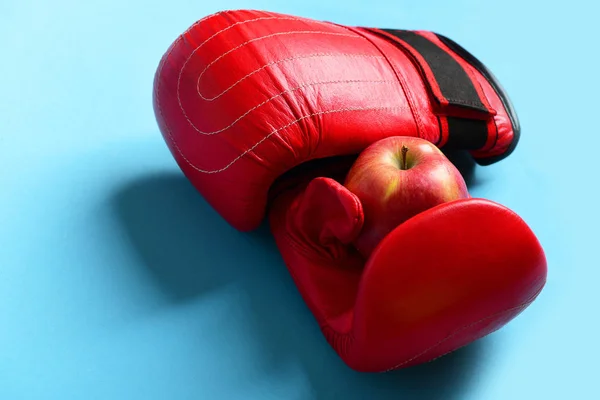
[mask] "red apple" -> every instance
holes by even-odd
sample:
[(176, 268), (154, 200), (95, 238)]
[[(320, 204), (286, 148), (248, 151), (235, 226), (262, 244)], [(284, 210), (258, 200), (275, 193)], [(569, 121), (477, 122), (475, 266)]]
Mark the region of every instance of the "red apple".
[(364, 215), (364, 226), (354, 244), (360, 253), (368, 257), (380, 241), (397, 226), (412, 217), (436, 205), (458, 199), (470, 197), (464, 179), (458, 170), (436, 146), (427, 140), (414, 137), (395, 136), (380, 140), (370, 145), (360, 154), (347, 175), (344, 186), (358, 197), (362, 204)]

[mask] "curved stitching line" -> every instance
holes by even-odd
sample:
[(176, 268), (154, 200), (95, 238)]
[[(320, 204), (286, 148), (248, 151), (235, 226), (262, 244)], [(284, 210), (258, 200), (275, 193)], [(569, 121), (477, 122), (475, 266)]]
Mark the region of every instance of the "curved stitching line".
[[(199, 80), (209, 67), (228, 54), (252, 42), (279, 35), (302, 34), (309, 34), (313, 33), (318, 34), (326, 34), (338, 36), (343, 36), (357, 38), (362, 38), (359, 36), (339, 33), (318, 31), (289, 31), (287, 32), (279, 32), (249, 40), (224, 53), (216, 59), (209, 63), (200, 74), (198, 80)], [(194, 54), (206, 42), (202, 42), (196, 49), (194, 49), (184, 63), (179, 73), (177, 84), (177, 97), (180, 109), (185, 118), (188, 122), (196, 131), (201, 132), (193, 123), (185, 111), (182, 103), (180, 94), (181, 78), (185, 67)], [(215, 33), (211, 38), (217, 35)], [(202, 97), (198, 90), (197, 90), (200, 96)]]
[[(296, 34), (320, 34), (358, 38), (358, 36), (332, 32), (316, 31), (288, 31), (284, 32), (278, 32), (271, 34), (251, 39), (227, 51), (208, 64), (200, 74), (201, 77), (209, 67), (228, 54), (247, 45), (248, 44), (260, 40), (276, 36)], [(190, 121), (183, 107), (180, 94), (181, 78), (184, 70), (187, 64), (198, 49), (199, 49), (207, 42), (203, 42), (192, 51), (184, 63), (179, 73), (177, 84), (177, 99), (182, 112), (188, 121)]]
[(222, 172), (226, 170), (248, 153), (252, 151), (262, 143), (273, 135), (297, 123), (302, 120), (316, 116), (335, 113), (359, 111), (365, 111), (402, 109), (406, 108), (401, 106), (393, 107), (382, 106), (380, 107), (361, 107), (337, 109), (314, 113), (303, 116), (273, 131), (266, 135), (260, 140), (248, 149), (241, 153), (225, 166), (219, 169), (207, 170), (200, 168), (191, 162), (183, 153), (181, 149), (177, 144), (173, 136), (164, 119), (160, 105), (160, 101), (158, 101), (159, 112), (172, 143), (178, 152), (188, 165), (197, 171), (202, 173), (211, 174)]
[(363, 80), (357, 79), (355, 80), (338, 80), (318, 82), (309, 83), (298, 86), (294, 88), (283, 91), (273, 96), (250, 109), (237, 118), (226, 127), (210, 132), (205, 132), (199, 129), (193, 124), (191, 124), (198, 132), (204, 135), (213, 135), (221, 133), (234, 126), (238, 122), (252, 112), (273, 100), (285, 94), (294, 92), (308, 87), (332, 84), (341, 84), (364, 83), (371, 83), (375, 84), (386, 83), (393, 83), (393, 81), (387, 80)]
[[(166, 132), (170, 139), (173, 146), (187, 164), (198, 172), (210, 174), (221, 172), (227, 169), (243, 156), (255, 148), (264, 141), (274, 134), (293, 125), (301, 120), (315, 116), (339, 112), (352, 111), (394, 109), (399, 109), (403, 107), (374, 107), (370, 108), (366, 107), (349, 108), (336, 110), (332, 110), (316, 113), (301, 117), (294, 121), (270, 133), (250, 148), (239, 155), (224, 167), (216, 170), (205, 170), (198, 167), (187, 158), (177, 143), (164, 117), (160, 100), (160, 91), (162, 84), (160, 80), (156, 91), (157, 99), (157, 106), (161, 120), (165, 127)], [(209, 16), (208, 16), (196, 22), (182, 34), (176, 40), (171, 47), (160, 66), (157, 74), (160, 79), (164, 66), (167, 62), (176, 46), (181, 40), (186, 33), (203, 21), (213, 18), (226, 12), (220, 12)], [(179, 88), (179, 79), (178, 80), (178, 90)], [(181, 77), (182, 68), (179, 77)]]
[[(253, 42), (277, 36), (282, 36), (296, 34), (317, 34), (348, 37), (357, 38), (362, 38), (358, 36), (343, 33), (322, 31), (307, 30), (302, 31), (293, 31), (277, 32), (267, 35), (254, 38), (246, 41), (239, 45), (235, 47), (230, 49), (218, 57), (208, 64), (200, 74), (201, 76), (214, 64), (227, 55)], [(188, 59), (192, 57), (193, 53), (188, 57)], [(195, 52), (200, 46), (193, 51)]]
[[(221, 15), (239, 12), (252, 11), (247, 9), (232, 9), (230, 10), (222, 10), (206, 16), (198, 20), (186, 29), (183, 33), (179, 35), (174, 44), (176, 44), (187, 34), (194, 28), (201, 23), (214, 18)], [(324, 21), (312, 20), (300, 17), (293, 18), (288, 18), (302, 22), (320, 23), (326, 25), (331, 26), (332, 24)], [(282, 17), (261, 17), (256, 19), (240, 21), (232, 25), (237, 25), (243, 23), (250, 22), (262, 19), (285, 19)], [(226, 30), (232, 26), (230, 26), (216, 33), (217, 34)], [(205, 41), (205, 42), (213, 38), (211, 37)]]
[[(216, 32), (201, 43), (192, 51), (182, 66), (181, 72), (185, 67), (194, 54), (202, 47), (211, 40), (236, 26), (248, 23), (265, 20), (291, 20), (305, 22), (302, 20), (297, 18), (291, 17), (259, 17), (254, 19), (239, 21), (234, 23)], [(190, 29), (187, 30), (186, 33), (188, 33)], [(225, 54), (221, 55), (222, 58)], [(217, 58), (213, 63), (218, 60)], [(193, 25), (194, 27), (197, 23)]]
[[(243, 11), (238, 9), (239, 10), (230, 10), (220, 11), (204, 17), (198, 20), (188, 27), (184, 32), (180, 34), (170, 46), (169, 50), (160, 64), (157, 74), (158, 78), (160, 79), (164, 66), (168, 61), (171, 55), (175, 48), (183, 38), (187, 34), (194, 28), (201, 23), (206, 21), (217, 17), (223, 14), (227, 14), (231, 11), (233, 12), (238, 11)], [(160, 89), (162, 85), (162, 80), (160, 80), (158, 84), (156, 90), (157, 101), (157, 105), (160, 117), (168, 132), (170, 137), (172, 138), (171, 134), (166, 121), (164, 118), (160, 101)]]
[[(198, 20), (176, 38), (160, 65), (156, 75), (157, 75), (159, 81), (156, 90), (156, 100), (157, 106), (161, 120), (165, 127), (166, 132), (170, 139), (172, 144), (180, 155), (185, 161), (189, 165), (193, 168), (196, 168), (194, 164), (189, 161), (178, 145), (172, 134), (167, 121), (164, 117), (161, 104), (160, 90), (163, 82), (161, 78), (164, 66), (168, 61), (172, 53), (184, 36), (190, 32), (194, 28), (201, 23), (212, 19), (224, 14), (228, 14), (228, 11), (219, 11)], [(243, 10), (230, 10), (234, 12)]]
[(474, 326), (482, 322), (493, 318), (498, 316), (520, 308), (524, 308), (531, 304), (537, 297), (541, 292), (544, 285), (528, 300), (519, 305), (512, 307), (496, 313), (492, 314), (477, 321), (469, 324), (457, 329), (441, 340), (435, 344), (424, 350), (420, 353), (405, 361), (383, 372), (388, 372), (398, 368), (405, 364), (406, 364), (424, 355), (438, 346), (455, 336), (461, 332)]
[[(267, 17), (262, 17), (249, 20), (239, 21), (224, 28), (223, 28), (212, 35), (201, 43), (192, 51), (183, 64), (180, 70), (178, 77), (178, 81), (177, 85), (178, 91), (178, 99), (179, 97), (179, 89), (181, 76), (183, 71), (195, 53), (209, 41), (226, 31), (236, 26), (247, 23), (268, 19), (275, 19), (296, 20), (304, 22), (303, 20), (296, 18)], [(180, 36), (180, 38), (186, 34), (194, 27), (208, 18), (198, 21), (194, 24)]]
[(226, 93), (232, 89), (244, 80), (256, 73), (257, 73), (266, 68), (281, 63), (298, 59), (318, 57), (333, 56), (361, 57), (383, 58), (383, 57), (374, 55), (366, 54), (356, 54), (334, 53), (312, 53), (314, 54), (303, 55), (290, 57), (268, 63), (257, 69), (249, 73), (237, 81), (221, 93), (214, 97), (208, 98), (203, 95), (200, 90), (200, 81), (204, 72), (200, 74), (198, 78), (196, 87), (198, 95), (204, 100), (209, 101), (213, 101), (222, 96)]
[(336, 113), (359, 111), (393, 109), (398, 109), (403, 107), (387, 107), (383, 106), (381, 107), (364, 107), (346, 108), (331, 110), (309, 114), (301, 117), (269, 133), (248, 149), (241, 153), (226, 165), (221, 168), (213, 170), (204, 170), (197, 167), (192, 164), (192, 167), (201, 172), (209, 174), (218, 173), (224, 171), (248, 153), (251, 152), (262, 143), (275, 134), (305, 119), (317, 116)]
[[(260, 140), (250, 148), (239, 155), (224, 167), (214, 170), (205, 170), (198, 167), (189, 160), (178, 145), (164, 117), (160, 100), (160, 89), (162, 85), (162, 81), (158, 84), (156, 93), (157, 97), (157, 106), (161, 120), (165, 127), (167, 134), (171, 140), (171, 143), (186, 163), (199, 172), (209, 174), (221, 172), (227, 169), (245, 155), (253, 150), (264, 141), (274, 134), (293, 125), (301, 120), (315, 116), (320, 115), (342, 112), (393, 109), (401, 109), (405, 107), (368, 107), (346, 108), (315, 113), (301, 117), (282, 127), (271, 132)], [(157, 74), (160, 79), (164, 65), (167, 63), (175, 47), (190, 30), (202, 22), (227, 12), (223, 11), (206, 17), (198, 21), (192, 25), (182, 34), (177, 39), (172, 45), (163, 62)], [(180, 79), (184, 68), (187, 62), (191, 59), (191, 55), (203, 45), (201, 43), (190, 55), (182, 67), (178, 76), (177, 95), (182, 112), (186, 115), (181, 104), (179, 93)], [(306, 33), (318, 33), (363, 38), (359, 36), (328, 32), (310, 31)], [(299, 32), (282, 32), (288, 34)]]
[(188, 27), (183, 33), (179, 35), (171, 47), (171, 49), (168, 53), (165, 59), (165, 61), (169, 58), (170, 54), (175, 46), (176, 45), (180, 42), (182, 38), (198, 25), (201, 23), (206, 21), (217, 17), (224, 14), (228, 14), (229, 12), (244, 11), (242, 10), (232, 10), (228, 11), (220, 11), (210, 15), (208, 15), (198, 20)]
[[(183, 64), (178, 77), (178, 89), (179, 87), (181, 75), (185, 67), (194, 54), (206, 43), (222, 33), (238, 25), (263, 20), (291, 20), (308, 23), (308, 22), (330, 26), (335, 26), (328, 22), (315, 20), (309, 20), (305, 18), (297, 17), (287, 17), (275, 16), (273, 17), (260, 17), (248, 20), (239, 21), (228, 26), (216, 32), (194, 49)], [(183, 33), (179, 36), (176, 43), (181, 40), (183, 36), (190, 32), (191, 30), (202, 22), (222, 14), (238, 11), (246, 11), (244, 10), (232, 10), (230, 11), (221, 11), (203, 18), (197, 21), (193, 24)], [(179, 89), (178, 91), (178, 98), (179, 96)]]

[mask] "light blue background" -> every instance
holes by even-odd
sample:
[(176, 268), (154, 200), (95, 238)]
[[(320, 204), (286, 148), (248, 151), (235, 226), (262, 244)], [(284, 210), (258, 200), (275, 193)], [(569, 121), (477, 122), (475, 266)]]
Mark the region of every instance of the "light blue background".
[[(598, 116), (597, 11), (592, 2), (462, 1), (222, 1), (65, 1), (1, 0), (0, 13), (0, 399), (386, 399), (598, 399), (598, 282), (600, 278), (598, 255)], [(547, 252), (549, 271), (547, 286), (536, 302), (504, 329), (456, 353), (430, 364), (384, 375), (359, 374), (349, 370), (329, 348), (297, 292), (265, 227), (251, 234), (240, 233), (227, 226), (184, 179), (158, 132), (151, 104), (152, 81), (159, 59), (173, 40), (198, 18), (223, 9), (256, 8), (357, 25), (435, 30), (456, 40), (489, 66), (509, 92), (523, 125), (522, 139), (514, 154), (501, 163), (476, 169), (471, 194), (500, 202), (515, 210), (530, 224)]]

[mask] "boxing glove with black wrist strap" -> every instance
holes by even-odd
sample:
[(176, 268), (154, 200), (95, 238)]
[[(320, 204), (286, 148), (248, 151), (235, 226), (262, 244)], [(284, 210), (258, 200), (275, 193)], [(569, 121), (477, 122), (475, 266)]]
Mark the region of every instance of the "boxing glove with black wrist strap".
[(351, 246), (364, 221), (360, 201), (341, 184), (355, 157), (371, 143), (390, 136), (418, 136), (442, 148), (467, 150), (480, 165), (492, 164), (510, 155), (519, 140), (519, 122), (506, 94), (489, 70), (473, 56), (448, 38), (432, 32), (354, 27), (265, 11), (241, 10), (216, 13), (196, 22), (173, 42), (160, 62), (154, 81), (154, 107), (160, 130), (182, 171), (222, 217), (238, 230), (253, 230), (267, 217), (284, 260), (306, 302), (332, 346), (350, 367), (363, 371), (383, 371), (424, 362), (469, 343), (503, 326), (534, 300), (545, 283), (546, 263), (542, 247), (524, 221), (509, 209), (488, 200), (471, 198), (444, 203), (415, 216), (393, 230), (366, 260)]

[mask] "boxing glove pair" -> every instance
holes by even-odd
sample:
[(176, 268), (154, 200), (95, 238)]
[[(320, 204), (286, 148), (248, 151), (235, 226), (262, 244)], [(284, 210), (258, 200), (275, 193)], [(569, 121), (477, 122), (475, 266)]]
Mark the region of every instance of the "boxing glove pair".
[(158, 125), (171, 152), (186, 177), (225, 220), (240, 231), (252, 231), (267, 217), (277, 244), (300, 293), (328, 341), (347, 365), (358, 371), (380, 372), (427, 362), (497, 330), (523, 311), (538, 295), (545, 284), (547, 269), (544, 252), (533, 232), (521, 218), (506, 207), (486, 199), (468, 198), (445, 203), (418, 214), (396, 227), (366, 259), (351, 245), (365, 222), (360, 201), (341, 184), (358, 154), (371, 144), (389, 136), (414, 136), (430, 141), (440, 148), (468, 151), (478, 164), (488, 165), (507, 157), (518, 143), (520, 129), (516, 113), (498, 81), (482, 63), (451, 39), (432, 32), (356, 27), (264, 11), (238, 10), (215, 13), (196, 22), (173, 42), (160, 61), (154, 80), (153, 103)]

